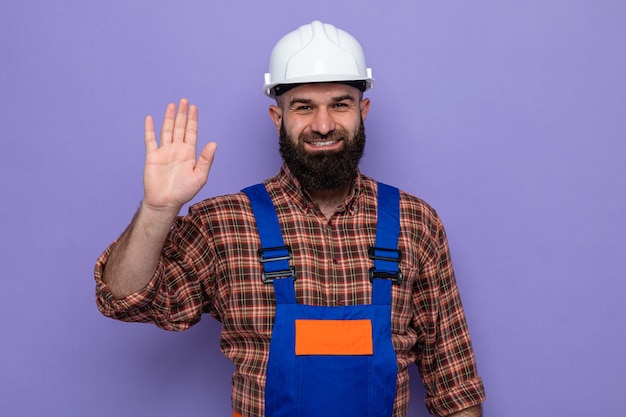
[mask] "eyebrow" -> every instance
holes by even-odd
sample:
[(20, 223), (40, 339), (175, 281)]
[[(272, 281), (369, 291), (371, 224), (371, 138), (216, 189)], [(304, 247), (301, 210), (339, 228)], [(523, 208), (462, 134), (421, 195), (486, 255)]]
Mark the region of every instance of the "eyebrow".
[[(348, 94), (340, 96), (334, 97), (330, 100), (336, 103), (341, 102), (346, 100), (354, 102), (356, 102), (356, 101), (355, 97), (349, 94)], [(313, 100), (310, 99), (294, 97), (290, 102), (290, 106), (292, 106), (296, 104), (312, 104)]]

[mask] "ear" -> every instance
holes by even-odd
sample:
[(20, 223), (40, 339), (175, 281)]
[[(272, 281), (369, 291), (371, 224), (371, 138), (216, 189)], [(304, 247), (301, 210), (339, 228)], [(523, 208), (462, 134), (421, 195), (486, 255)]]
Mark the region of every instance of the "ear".
[(370, 100), (369, 98), (365, 98), (360, 101), (360, 111), (362, 120), (365, 121), (365, 120), (370, 109)]
[(275, 125), (278, 131), (279, 131), (281, 126), (282, 120), (283, 111), (282, 108), (276, 105), (271, 105), (269, 108), (269, 115), (271, 119)]

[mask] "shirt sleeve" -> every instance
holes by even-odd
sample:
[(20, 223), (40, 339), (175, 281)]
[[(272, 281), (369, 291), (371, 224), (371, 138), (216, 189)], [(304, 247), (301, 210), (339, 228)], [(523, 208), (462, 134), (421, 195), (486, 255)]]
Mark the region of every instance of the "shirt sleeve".
[(152, 323), (161, 328), (172, 331), (185, 330), (200, 321), (202, 313), (209, 310), (210, 293), (207, 289), (209, 285), (208, 277), (212, 277), (212, 261), (210, 246), (208, 239), (197, 217), (193, 215), (177, 218), (166, 240), (155, 274), (145, 288), (122, 299), (116, 299), (102, 278), (105, 267), (115, 242), (110, 245), (96, 261), (94, 275), (96, 283), (96, 305), (103, 315), (122, 321)]
[(481, 403), (485, 400), (484, 386), (478, 374), (473, 350), (466, 320), (454, 274), (446, 235), (441, 220), (437, 216), (430, 245), (431, 249), (429, 258), (423, 265), (421, 282), (426, 282), (428, 292), (431, 294), (427, 315), (429, 323), (423, 345), (419, 348), (417, 364), (427, 393), (425, 402), (430, 413), (439, 416), (445, 416)]

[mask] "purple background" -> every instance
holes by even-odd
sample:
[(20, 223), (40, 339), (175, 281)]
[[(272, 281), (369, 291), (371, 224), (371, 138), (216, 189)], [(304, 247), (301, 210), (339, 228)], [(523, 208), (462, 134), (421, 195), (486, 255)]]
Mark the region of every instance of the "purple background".
[[(486, 416), (626, 416), (624, 397), (626, 309), (623, 304), (626, 243), (626, 2), (568, 0), (490, 1), (225, 1), (2, 1), (0, 8), (0, 83), (2, 143), (0, 150), (0, 212), (4, 221), (0, 262), (0, 416), (228, 416), (231, 365), (218, 350), (219, 325), (208, 317), (190, 331), (174, 334), (146, 325), (121, 323), (102, 317), (95, 307), (92, 274), (95, 258), (126, 226), (142, 197), (143, 121), (146, 114), (155, 114), (159, 127), (165, 105), (184, 96), (200, 106), (201, 143), (217, 139), (220, 148), (208, 183), (195, 200), (233, 191), (277, 173), (280, 164), (274, 128), (266, 114), (270, 102), (260, 91), (270, 49), (283, 34), (317, 18), (352, 32), (362, 43), (376, 80), (367, 127), (368, 143), (362, 171), (425, 198), (438, 210), (446, 225), (479, 365), (488, 393)], [(410, 416), (426, 416), (420, 380), (415, 377)]]

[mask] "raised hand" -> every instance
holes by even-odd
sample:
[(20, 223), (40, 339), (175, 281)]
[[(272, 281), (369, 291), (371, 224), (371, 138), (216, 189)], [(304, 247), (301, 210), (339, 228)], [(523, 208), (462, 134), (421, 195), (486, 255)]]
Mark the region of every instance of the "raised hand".
[(193, 198), (206, 182), (217, 146), (214, 142), (207, 144), (196, 160), (196, 152), (198, 121), (198, 114), (196, 106), (189, 106), (187, 99), (181, 99), (177, 111), (176, 104), (171, 103), (167, 106), (159, 143), (156, 142), (153, 119), (149, 115), (145, 121), (146, 160), (144, 174), (144, 199), (137, 213), (128, 227), (112, 247), (102, 278), (116, 298), (123, 298), (145, 287), (153, 276), (159, 261), (164, 242), (171, 227), (182, 206)]
[(144, 197), (143, 204), (154, 210), (164, 210), (178, 213), (181, 207), (192, 199), (206, 183), (217, 146), (215, 142), (207, 143), (196, 160), (196, 154), (198, 130), (198, 111), (195, 105), (189, 106), (188, 100), (183, 98), (179, 103), (178, 110), (173, 102), (167, 105), (165, 115), (160, 135), (160, 143), (157, 145), (153, 117), (147, 116), (145, 120), (145, 132), (146, 160), (144, 174)]

